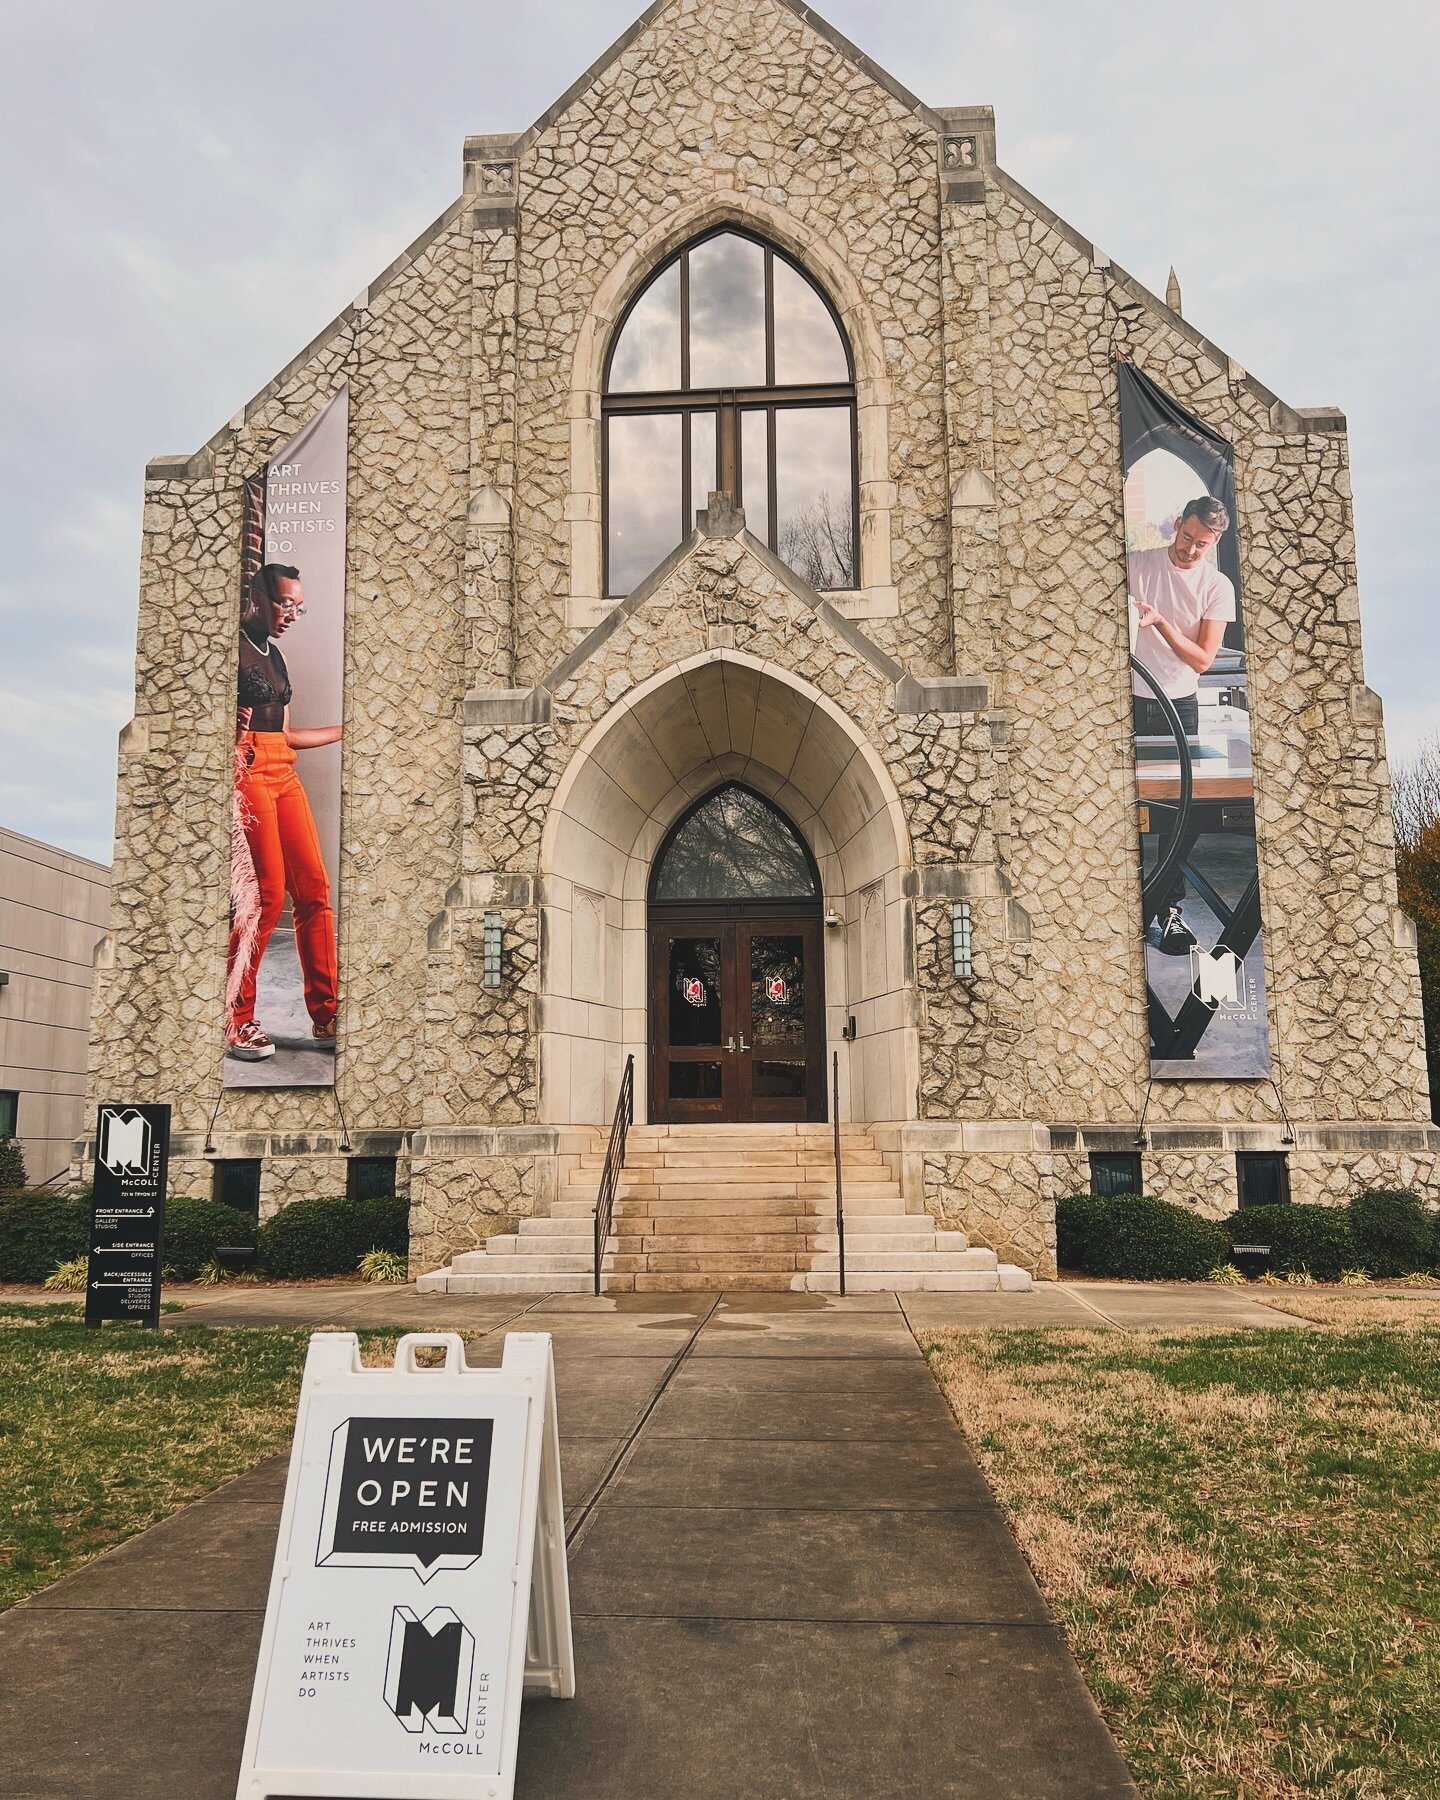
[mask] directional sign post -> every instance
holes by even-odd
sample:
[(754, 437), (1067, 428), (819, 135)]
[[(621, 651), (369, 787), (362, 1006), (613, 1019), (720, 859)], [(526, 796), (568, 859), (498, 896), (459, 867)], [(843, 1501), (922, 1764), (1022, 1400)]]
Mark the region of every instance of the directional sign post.
[(160, 1321), (161, 1265), (171, 1110), (168, 1105), (120, 1105), (106, 1103), (98, 1109), (92, 1212), (86, 1288), (86, 1325), (97, 1327), (108, 1318), (158, 1327)]
[[(575, 1687), (551, 1342), (547, 1334), (510, 1333), (499, 1370), (468, 1366), (458, 1334), (413, 1334), (400, 1340), (393, 1367), (364, 1368), (353, 1333), (316, 1333), (310, 1342), (236, 1800), (321, 1796), (360, 1800), (506, 1800), (513, 1795), (522, 1692), (570, 1699)], [(443, 1368), (421, 1368), (415, 1352), (425, 1344), (444, 1348)]]

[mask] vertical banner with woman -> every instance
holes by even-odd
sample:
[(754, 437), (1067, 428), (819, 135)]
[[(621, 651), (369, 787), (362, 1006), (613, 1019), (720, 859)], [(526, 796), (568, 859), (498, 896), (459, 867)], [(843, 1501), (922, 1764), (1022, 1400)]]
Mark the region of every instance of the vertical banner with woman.
[(1119, 378), (1132, 687), (1142, 864), (1143, 921), (1152, 1078), (1264, 1079), (1270, 1070), (1254, 807), (1253, 771), (1232, 447), (1128, 363), (1119, 363)]
[(233, 1087), (327, 1086), (333, 1084), (338, 992), (336, 915), (338, 899), (348, 451), (348, 389), (343, 388), (246, 484), (237, 670), (231, 863), (231, 927), (227, 968), (225, 1085)]

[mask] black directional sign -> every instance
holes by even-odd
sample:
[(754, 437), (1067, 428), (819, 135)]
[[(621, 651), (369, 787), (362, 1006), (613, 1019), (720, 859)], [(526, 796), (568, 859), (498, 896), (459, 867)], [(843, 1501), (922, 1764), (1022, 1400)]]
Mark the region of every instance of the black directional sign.
[(171, 1110), (168, 1105), (133, 1105), (102, 1103), (97, 1119), (94, 1189), (86, 1294), (86, 1325), (97, 1326), (109, 1318), (159, 1326), (161, 1294), (161, 1258)]

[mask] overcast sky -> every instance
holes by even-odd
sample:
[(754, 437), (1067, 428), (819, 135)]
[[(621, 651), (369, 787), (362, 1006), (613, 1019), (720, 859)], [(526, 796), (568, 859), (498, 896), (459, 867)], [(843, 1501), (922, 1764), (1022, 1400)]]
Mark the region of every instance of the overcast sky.
[[(465, 134), (523, 129), (639, 11), (634, 0), (249, 0), (245, 6), (139, 0), (0, 0), (0, 199), (6, 265), (0, 288), (4, 554), (0, 570), (0, 823), (108, 861), (113, 830), (114, 734), (130, 714), (142, 469), (149, 456), (195, 450), (457, 195)], [(1187, 318), (1293, 405), (1340, 404), (1350, 422), (1368, 681), (1385, 696), (1393, 755), (1440, 724), (1440, 620), (1431, 568), (1440, 413), (1434, 318), (1440, 251), (1433, 186), (1440, 156), (1435, 93), (1440, 14), (1431, 0), (1376, 0), (1361, 13), (1337, 0), (1223, 0), (1204, 8), (1162, 0), (901, 0), (888, 6), (833, 0), (825, 15), (925, 101), (995, 105), (1002, 165), (1157, 293), (1176, 264)]]

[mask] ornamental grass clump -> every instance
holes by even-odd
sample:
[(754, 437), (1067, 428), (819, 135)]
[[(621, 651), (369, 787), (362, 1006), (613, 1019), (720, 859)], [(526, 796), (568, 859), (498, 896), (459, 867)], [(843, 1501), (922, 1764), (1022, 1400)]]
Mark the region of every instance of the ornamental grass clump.
[(409, 1280), (408, 1257), (394, 1251), (377, 1249), (371, 1251), (361, 1258), (358, 1265), (358, 1271), (363, 1281), (377, 1283), (402, 1283)]
[(79, 1256), (64, 1261), (45, 1279), (43, 1286), (46, 1291), (73, 1292), (84, 1292), (87, 1286), (88, 1274), (88, 1256)]

